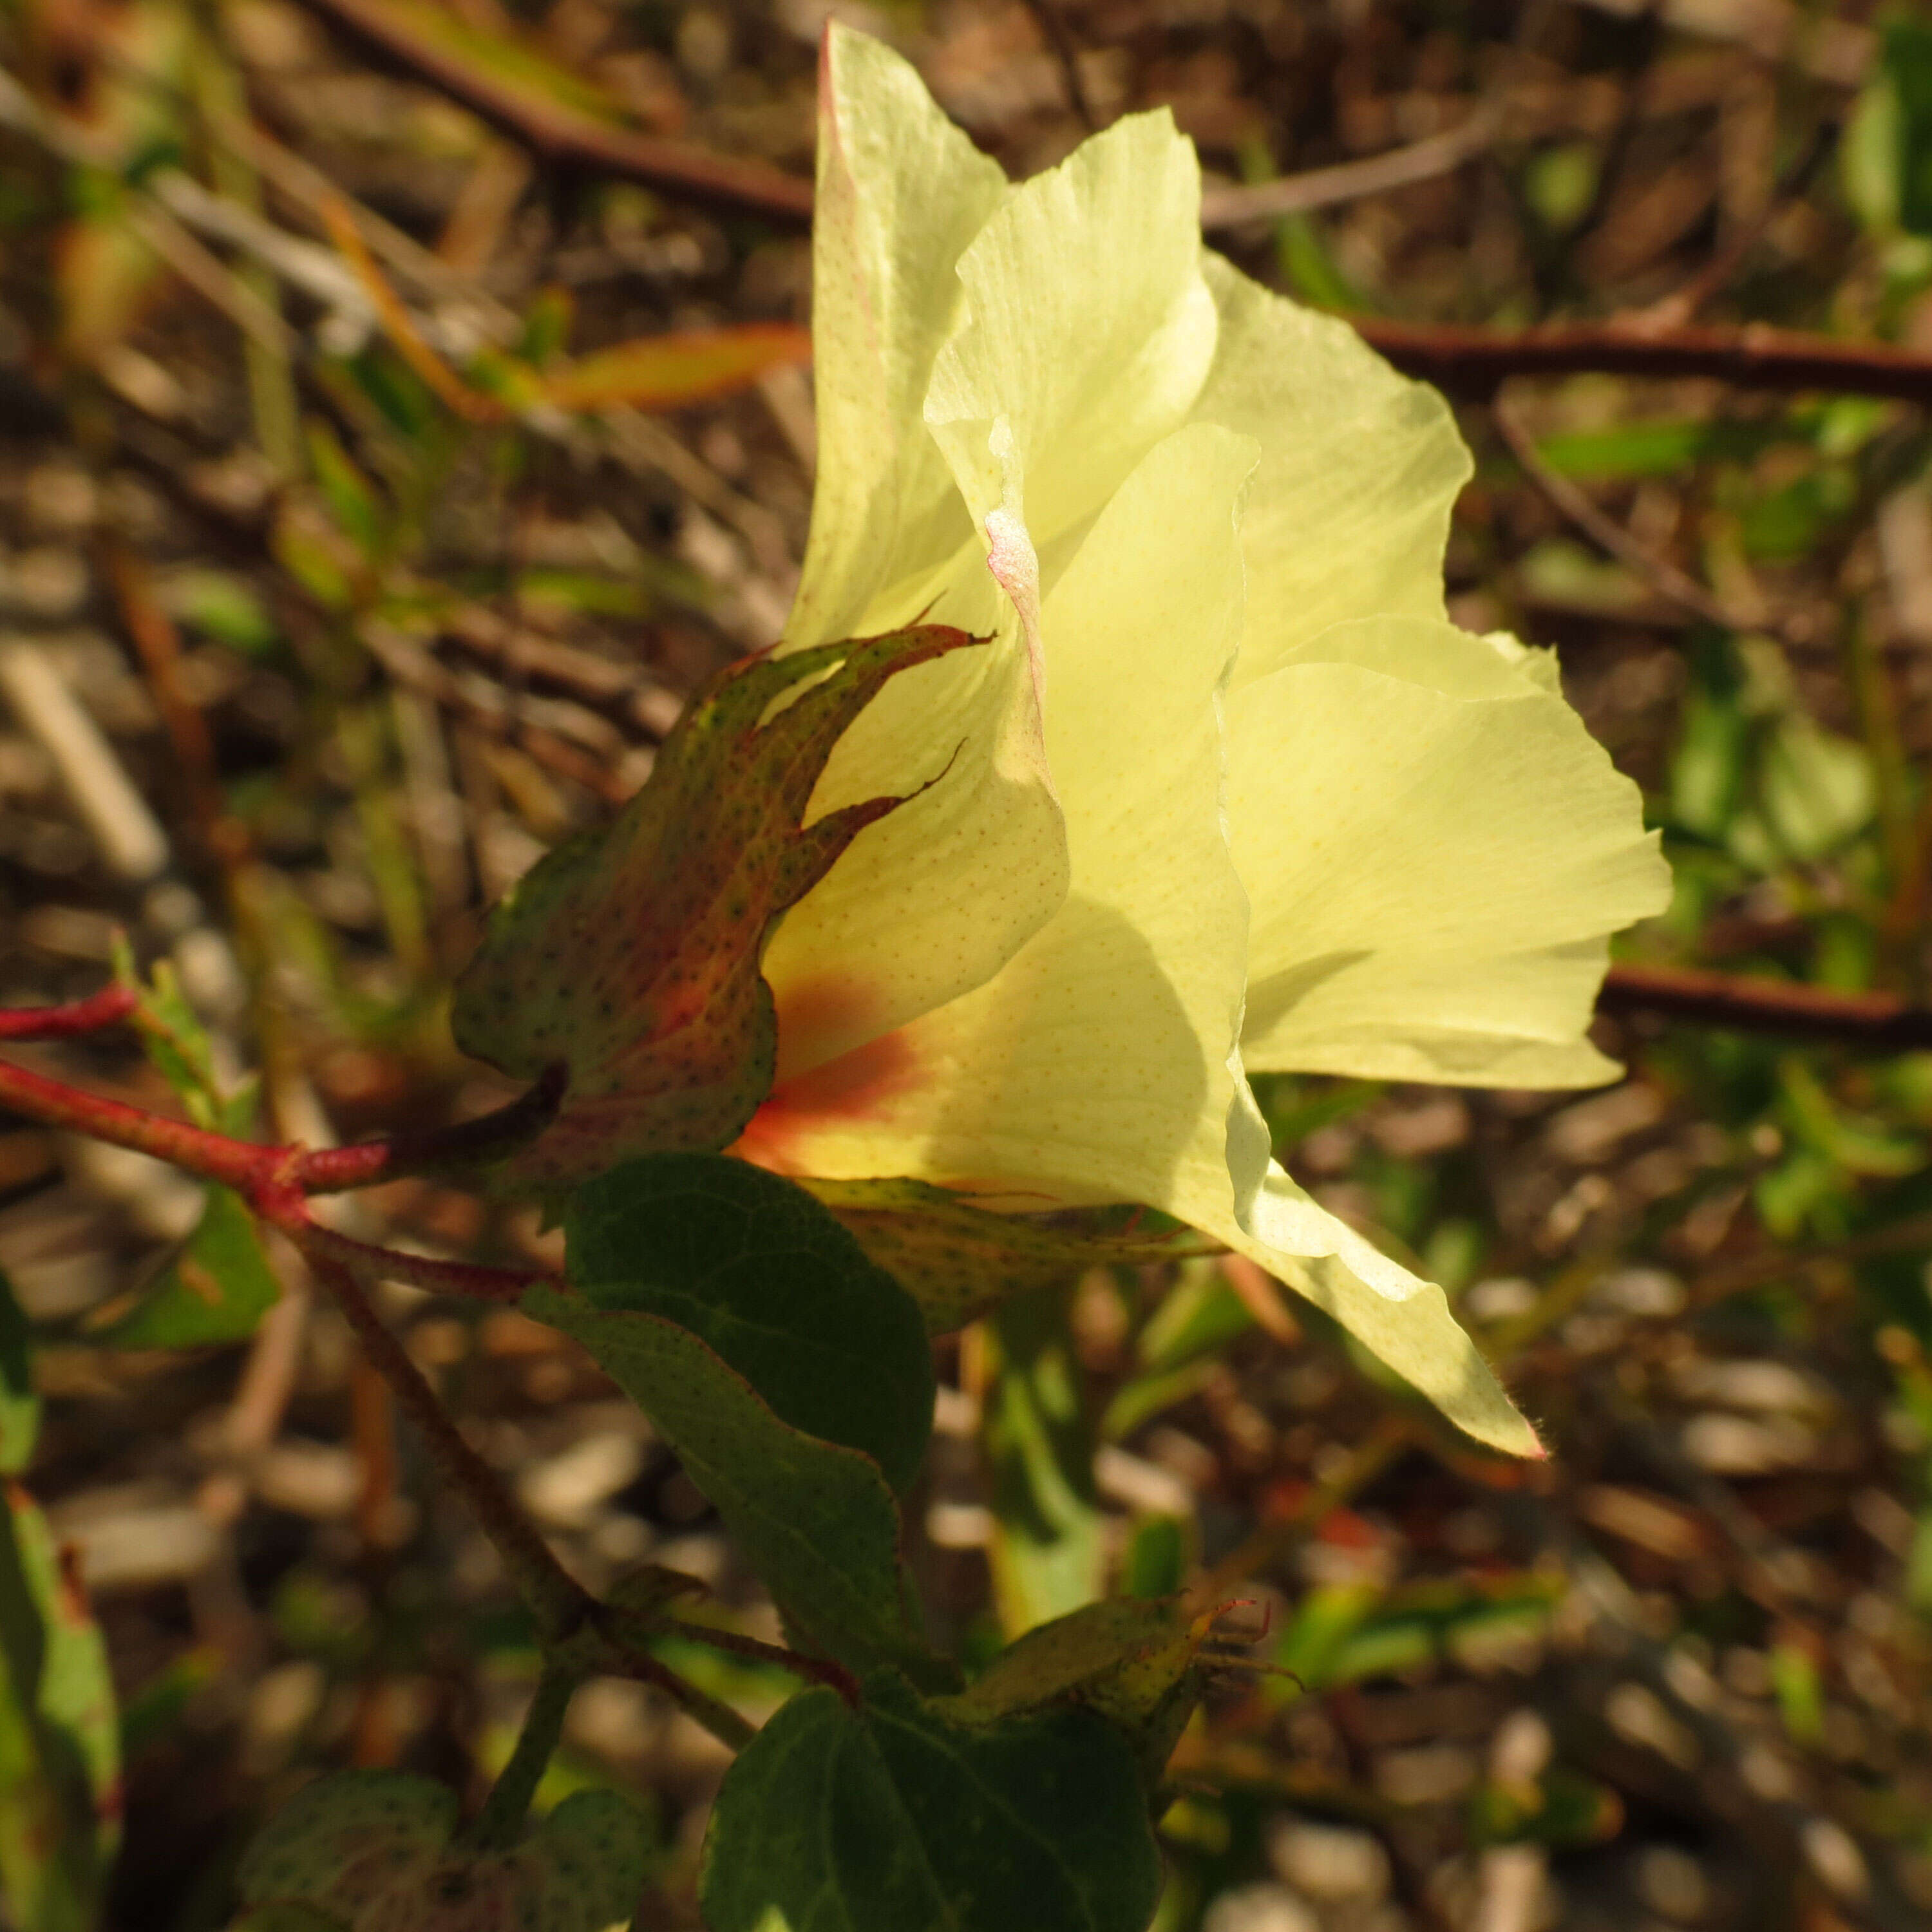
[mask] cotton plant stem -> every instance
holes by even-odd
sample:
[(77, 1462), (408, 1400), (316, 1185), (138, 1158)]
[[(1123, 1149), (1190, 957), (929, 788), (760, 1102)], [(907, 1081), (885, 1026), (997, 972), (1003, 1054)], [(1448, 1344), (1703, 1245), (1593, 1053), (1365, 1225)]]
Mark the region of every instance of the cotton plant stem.
[(44, 1125), (62, 1129), (166, 1161), (201, 1178), (248, 1193), (274, 1175), (278, 1163), (292, 1159), (299, 1150), (261, 1146), (240, 1141), (72, 1086), (8, 1062), (0, 1061), (0, 1106)]
[(1924, 404), (1932, 400), (1932, 356), (1879, 341), (1851, 340), (1751, 323), (1738, 328), (1651, 328), (1615, 320), (1510, 330), (1353, 316), (1348, 317), (1365, 340), (1400, 370), (1469, 400), (1487, 400), (1510, 376), (1600, 372), (1650, 379), (1705, 378), (1745, 388), (1786, 394), (1813, 391), (1864, 395)]
[(478, 1166), (508, 1155), (536, 1136), (554, 1116), (563, 1094), (566, 1075), (560, 1066), (546, 1072), (530, 1089), (500, 1108), (449, 1127), (302, 1154), (294, 1172), (296, 1183), (305, 1193), (328, 1193), (356, 1189), (405, 1175)]
[(610, 1674), (626, 1677), (652, 1685), (663, 1691), (707, 1732), (734, 1752), (740, 1750), (758, 1734), (757, 1728), (730, 1706), (704, 1692), (650, 1655), (634, 1651), (614, 1652), (600, 1666)]
[(424, 1437), (440, 1471), (464, 1496), (523, 1595), (546, 1648), (566, 1641), (586, 1622), (593, 1610), (592, 1598), (570, 1576), (511, 1497), (502, 1480), (468, 1442), (392, 1330), (382, 1322), (351, 1270), (332, 1256), (312, 1249), (307, 1252), (311, 1269), (343, 1312), (367, 1354)]
[(730, 157), (608, 124), (527, 87), (520, 87), (420, 32), (401, 12), (373, 0), (302, 0), (305, 9), (464, 105), (488, 122), (553, 160), (587, 164), (602, 172), (638, 181), (708, 206), (758, 214), (784, 226), (800, 226), (810, 218), (812, 184), (760, 162)]
[(575, 1670), (552, 1663), (543, 1670), (510, 1757), (495, 1781), (483, 1805), (464, 1835), (472, 1845), (482, 1849), (502, 1849), (514, 1844), (521, 1832), (534, 1794), (560, 1740), (568, 1706), (580, 1679)]
[(1932, 1048), (1932, 1010), (1884, 993), (1855, 993), (1774, 980), (1692, 969), (1630, 964), (1612, 967), (1599, 996), (1598, 1010), (1614, 1013), (1652, 1013), (1708, 1027), (1785, 1036), (1826, 1040), (1882, 1052), (1904, 1052)]
[(76, 1036), (119, 1024), (130, 1016), (139, 1001), (130, 988), (116, 982), (80, 1000), (57, 1006), (0, 1011), (0, 1041), (40, 1041)]
[(502, 1268), (410, 1253), (362, 1241), (311, 1220), (294, 1237), (306, 1252), (325, 1254), (346, 1268), (362, 1280), (393, 1280), (434, 1293), (496, 1302), (514, 1302), (531, 1286), (564, 1286), (560, 1277), (540, 1268)]
[[(537, 1132), (554, 1112), (562, 1092), (561, 1075), (546, 1078), (502, 1109), (445, 1130), (320, 1150), (244, 1142), (81, 1089), (10, 1063), (0, 1062), (0, 1106), (44, 1124), (80, 1133), (169, 1162), (202, 1178), (249, 1194), (273, 1182), (306, 1195), (344, 1191), (406, 1175), (477, 1166), (512, 1151)], [(70, 1012), (72, 1009), (27, 1009), (24, 1014), (0, 1012), (0, 1040), (53, 1037), (109, 1022), (89, 1016), (79, 1025), (47, 1016)], [(110, 1002), (101, 1009), (118, 1018)]]
[(731, 1630), (674, 1619), (654, 1620), (651, 1628), (660, 1634), (681, 1637), (748, 1660), (770, 1664), (797, 1677), (835, 1689), (850, 1704), (856, 1705), (859, 1696), (859, 1682), (850, 1671), (831, 1660), (812, 1657)]

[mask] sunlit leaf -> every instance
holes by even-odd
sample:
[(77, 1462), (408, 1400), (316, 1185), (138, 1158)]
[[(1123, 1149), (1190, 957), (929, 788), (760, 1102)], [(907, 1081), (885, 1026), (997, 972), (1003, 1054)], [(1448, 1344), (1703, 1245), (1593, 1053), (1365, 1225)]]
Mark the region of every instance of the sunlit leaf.
[(280, 1298), (280, 1283), (263, 1252), (253, 1219), (240, 1198), (226, 1188), (209, 1187), (200, 1221), (184, 1246), (134, 1308), (88, 1339), (99, 1346), (132, 1348), (166, 1348), (207, 1346), (243, 1341), (252, 1335), (267, 1310)]
[(0, 1916), (23, 1932), (94, 1932), (119, 1838), (120, 1803), (118, 1742), (111, 1676), (102, 1636), (40, 1512), (21, 1486), (8, 1480), (0, 1514)]
[(1106, 1569), (1102, 1526), (1094, 1480), (1094, 1424), (1068, 1321), (1069, 1295), (1048, 1290), (1007, 1302), (988, 1324), (990, 1369), (984, 1432), (994, 1530), (988, 1549), (997, 1610), (1004, 1632), (1011, 1638), (1090, 1602), (1100, 1593)]

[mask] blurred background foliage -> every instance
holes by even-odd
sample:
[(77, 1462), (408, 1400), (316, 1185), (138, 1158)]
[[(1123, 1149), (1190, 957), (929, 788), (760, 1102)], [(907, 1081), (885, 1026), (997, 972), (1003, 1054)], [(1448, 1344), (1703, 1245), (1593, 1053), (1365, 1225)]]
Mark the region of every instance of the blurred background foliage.
[[(1255, 1639), (1177, 1757), (1163, 1932), (1602, 1932), (1922, 1926), (1932, 1909), (1932, 1026), (1922, 1018), (1932, 927), (1932, 441), (1917, 404), (1636, 374), (1516, 379), (1463, 415), (1478, 460), (1448, 560), (1454, 615), (1559, 647), (1567, 688), (1664, 829), (1678, 890), (1628, 958), (1844, 996), (1769, 1029), (1762, 1006), (1685, 1024), (1628, 986), (1599, 1026), (1630, 1078), (1582, 1097), (1274, 1078), (1263, 1096), (1282, 1156), (1325, 1200), (1442, 1281), (1545, 1435), (1547, 1464), (1502, 1466), (1455, 1441), (1310, 1310), (1292, 1346), (1258, 1334), (1226, 1265), (1199, 1258), (1024, 1300), (950, 1346), (913, 1552), (937, 1630), (966, 1656), (1108, 1587), (1156, 1595), (1210, 1574)], [(312, 1143), (478, 1108), (502, 1094), (448, 1046), (444, 1003), (486, 904), (545, 847), (629, 794), (694, 683), (781, 630), (811, 497), (808, 248), (815, 0), (7, 0), (0, 21), (0, 1002), (55, 1001), (99, 984), (120, 928), (166, 977), (139, 1039), (33, 1050), (105, 1089)], [(508, 1750), (534, 1651), (486, 1543), (432, 1484), (338, 1323), (235, 1207), (143, 1162), (1, 1122), (0, 1466), (26, 1475), (0, 1538), (0, 1891), (20, 1928), (218, 1927), (254, 1824), (318, 1766), (402, 1764), (478, 1788)], [(1275, 286), (1364, 318), (1495, 328), (1609, 319), (1658, 333), (1764, 322), (1932, 355), (1932, 27), (1916, 13), (1767, 0), (850, 0), (836, 10), (910, 52), (949, 110), (1016, 172), (1046, 166), (1119, 112), (1170, 106), (1221, 190), (1278, 188), (1214, 239)], [(771, 1616), (668, 1452), (563, 1337), (518, 1318), (393, 1292), (388, 1312), (526, 1506), (592, 1581), (650, 1556), (712, 1582), (704, 1616), (769, 1634)], [(658, 1836), (645, 1927), (684, 1927), (719, 1748), (638, 1685), (586, 1689), (544, 1796), (614, 1784), (648, 1799)], [(413, 1181), (361, 1204), (388, 1240), (485, 1257), (547, 1252), (533, 1221)], [(672, 1660), (718, 1694), (769, 1708), (789, 1682), (698, 1652)]]

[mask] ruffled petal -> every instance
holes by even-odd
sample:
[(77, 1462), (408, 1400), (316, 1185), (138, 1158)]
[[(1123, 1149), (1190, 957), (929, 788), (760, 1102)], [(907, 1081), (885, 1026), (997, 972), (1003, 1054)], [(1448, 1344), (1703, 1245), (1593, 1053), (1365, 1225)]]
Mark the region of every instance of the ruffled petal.
[(944, 116), (910, 64), (880, 43), (832, 24), (822, 51), (814, 248), (813, 324), (818, 452), (811, 528), (799, 592), (787, 627), (786, 647), (794, 649), (884, 630), (916, 612), (892, 608), (891, 593), (907, 579), (922, 578), (976, 543), (976, 526), (922, 418), (934, 358), (958, 323), (963, 300), (956, 270), (961, 256), (1011, 190), (1003, 171)]
[(1305, 1070), (1454, 1083), (1538, 1086), (1594, 1084), (1617, 1070), (1583, 1040), (1612, 931), (1660, 910), (1669, 899), (1669, 870), (1642, 824), (1640, 796), (1550, 685), (1546, 660), (1439, 622), (1384, 617), (1333, 628), (1230, 698), (1229, 825), (1237, 866), (1255, 903), (1244, 1057), (1255, 1070)]
[(820, 455), (808, 558), (782, 650), (886, 631), (922, 613), (996, 639), (989, 648), (921, 668), (867, 710), (838, 744), (812, 797), (812, 819), (866, 798), (923, 790), (860, 836), (824, 880), (784, 919), (764, 962), (778, 1004), (782, 1077), (841, 1054), (988, 980), (1064, 902), (1067, 880), (1065, 837), (1040, 736), (1038, 665), (1013, 614), (987, 574), (983, 541), (920, 414), (934, 353), (958, 321), (959, 254), (1010, 190), (1001, 172), (944, 118), (908, 64), (878, 43), (834, 26), (827, 35), (821, 80), (819, 200), (814, 238), (814, 309)]
[(1195, 152), (1164, 112), (1126, 117), (1082, 146), (1064, 164), (1016, 187), (961, 257), (958, 273), (965, 304), (958, 331), (936, 359), (925, 416), (978, 521), (1000, 509), (1023, 516), (1042, 557), (1049, 589), (1064, 558), (1060, 544), (1096, 512), (1148, 451), (1184, 422), (1214, 358), (1217, 323), (1198, 251), (1199, 169)]
[(1220, 316), (1216, 354), (1192, 418), (1223, 423), (1260, 439), (1263, 448), (1243, 522), (1249, 586), (1248, 625), (1232, 682), (1238, 687), (1273, 670), (1296, 646), (1334, 623), (1381, 613), (1440, 617), (1444, 611), (1442, 563), (1451, 505), (1470, 472), (1470, 462), (1446, 403), (1433, 389), (1400, 377), (1342, 321), (1308, 310), (1261, 286), (1210, 253), (1203, 267)]

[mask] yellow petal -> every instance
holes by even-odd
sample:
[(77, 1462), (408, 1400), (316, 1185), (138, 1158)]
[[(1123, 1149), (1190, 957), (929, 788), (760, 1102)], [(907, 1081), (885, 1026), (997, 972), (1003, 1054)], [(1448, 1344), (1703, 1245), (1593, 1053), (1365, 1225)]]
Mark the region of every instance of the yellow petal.
[(1433, 1403), (1446, 1418), (1474, 1438), (1507, 1454), (1534, 1456), (1543, 1453), (1534, 1430), (1516, 1409), (1491, 1368), (1452, 1316), (1442, 1288), (1408, 1272), (1312, 1199), (1271, 1162), (1246, 1200), (1234, 1226), (1198, 1224), (1288, 1283), (1327, 1312)]
[(1305, 310), (1244, 277), (1218, 256), (1207, 255), (1204, 268), (1220, 315), (1217, 355), (1192, 416), (1228, 424), (1259, 439), (1263, 446), (1244, 520), (1244, 550), (1249, 574), (1248, 626), (1233, 681), (1237, 687), (1272, 670), (1289, 651), (1331, 624), (1381, 613), (1440, 617), (1444, 614), (1442, 562), (1451, 506), (1471, 467), (1448, 407), (1434, 390), (1398, 376), (1344, 322)]
[(1010, 191), (1004, 172), (944, 116), (910, 64), (880, 43), (835, 24), (829, 29), (823, 56), (814, 242), (813, 328), (818, 453), (811, 530), (800, 590), (786, 632), (790, 649), (881, 631), (898, 620), (876, 614), (882, 596), (966, 550), (977, 527), (921, 416), (934, 357), (957, 323), (962, 301), (956, 269), (961, 255)]
[(979, 521), (999, 509), (1018, 514), (1018, 478), (1024, 474), (1024, 516), (1052, 582), (1060, 561), (1052, 546), (1097, 511), (1143, 455), (1185, 420), (1214, 358), (1216, 315), (1200, 268), (1198, 161), (1166, 112), (1126, 117), (1082, 146), (1066, 163), (1016, 188), (959, 260), (965, 310), (957, 334), (937, 358), (925, 415)]
[(1077, 1201), (1164, 1200), (1184, 1159), (1218, 1166), (1228, 1191), (1222, 1130), (1233, 1087), (1227, 1058), (1238, 1022), (1246, 941), (1246, 906), (1230, 862), (1218, 812), (1223, 760), (1216, 697), (1238, 638), (1242, 596), (1235, 516), (1253, 445), (1224, 430), (1201, 425), (1159, 444), (1121, 488), (1044, 604), (1048, 655), (1047, 741), (1066, 817), (1072, 872), (1068, 902), (993, 981), (806, 1081), (781, 1084), (746, 1136), (746, 1151), (773, 1165), (828, 1178), (904, 1175), (980, 1191), (1014, 1208)]
[(1550, 685), (1546, 664), (1437, 622), (1381, 618), (1333, 628), (1230, 698), (1229, 824), (1238, 867), (1255, 903), (1244, 1053), (1248, 1066), (1474, 1084), (1561, 1086), (1601, 1082), (1616, 1070), (1583, 1040), (1611, 932), (1661, 909), (1669, 897), (1669, 871), (1642, 826), (1639, 796)]
[(944, 118), (907, 63), (875, 42), (835, 26), (827, 36), (824, 74), (814, 276), (820, 461), (805, 572), (782, 650), (884, 631), (921, 612), (997, 640), (970, 664), (922, 666), (903, 691), (872, 706), (840, 741), (814, 794), (808, 817), (938, 781), (863, 834), (776, 932), (764, 963), (778, 1006), (782, 1078), (845, 1052), (990, 978), (1064, 902), (1067, 882), (1065, 836), (1042, 745), (1036, 668), (1016, 618), (987, 572), (985, 544), (920, 415), (934, 355), (958, 319), (958, 256), (1008, 191), (1003, 174)]

